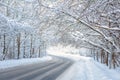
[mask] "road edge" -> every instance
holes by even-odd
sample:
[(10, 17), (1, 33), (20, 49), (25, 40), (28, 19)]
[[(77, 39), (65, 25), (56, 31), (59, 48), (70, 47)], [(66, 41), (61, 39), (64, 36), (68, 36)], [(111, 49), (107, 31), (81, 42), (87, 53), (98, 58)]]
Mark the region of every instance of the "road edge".
[(74, 74), (76, 63), (74, 63), (67, 69), (59, 76), (58, 77), (56, 80), (72, 80), (72, 78), (73, 78), (75, 74)]

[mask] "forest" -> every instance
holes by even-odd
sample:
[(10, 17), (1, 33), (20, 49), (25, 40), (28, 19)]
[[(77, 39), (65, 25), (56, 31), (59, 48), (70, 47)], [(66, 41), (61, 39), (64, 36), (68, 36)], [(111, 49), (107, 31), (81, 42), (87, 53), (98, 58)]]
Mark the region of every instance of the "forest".
[(33, 58), (42, 57), (46, 55), (47, 55), (46, 50), (49, 46), (53, 46), (57, 44), (61, 44), (65, 46), (70, 45), (78, 49), (82, 47), (89, 49), (89, 53), (88, 56), (92, 57), (99, 62), (105, 64), (110, 68), (113, 68), (120, 67), (120, 0), (0, 0), (0, 60), (18, 59), (25, 58)]

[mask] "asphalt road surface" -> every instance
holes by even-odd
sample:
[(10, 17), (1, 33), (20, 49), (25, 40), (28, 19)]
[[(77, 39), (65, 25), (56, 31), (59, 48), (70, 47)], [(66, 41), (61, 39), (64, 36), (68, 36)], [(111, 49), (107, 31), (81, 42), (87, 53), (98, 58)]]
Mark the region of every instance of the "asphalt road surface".
[(47, 62), (41, 63), (37, 63), (29, 65), (16, 67), (3, 70), (0, 71), (0, 80), (54, 80), (63, 73), (66, 69), (72, 65), (73, 61), (72, 61), (68, 59), (58, 57), (54, 57), (53, 59)]

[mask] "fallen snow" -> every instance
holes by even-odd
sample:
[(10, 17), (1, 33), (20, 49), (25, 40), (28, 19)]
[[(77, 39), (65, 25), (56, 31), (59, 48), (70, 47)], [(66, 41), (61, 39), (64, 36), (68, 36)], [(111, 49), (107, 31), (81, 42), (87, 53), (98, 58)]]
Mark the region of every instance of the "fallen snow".
[(120, 80), (120, 72), (113, 69), (110, 69), (106, 66), (98, 62), (94, 61), (91, 57), (87, 57), (81, 56), (77, 54), (71, 55), (73, 54), (68, 54), (68, 53), (66, 54), (63, 50), (63, 53), (60, 49), (56, 49), (55, 51), (55, 47), (52, 51), (52, 49), (50, 49), (47, 51), (48, 53), (56, 56), (60, 56), (71, 59), (75, 61), (75, 63), (61, 75), (55, 80)]
[[(120, 72), (115, 71), (117, 70), (110, 69), (104, 65), (100, 63), (93, 60), (92, 58), (88, 57), (79, 56), (74, 58), (71, 57), (71, 58), (76, 60), (75, 64), (74, 64), (66, 71), (59, 77), (58, 78), (57, 80), (120, 80)], [(75, 56), (77, 56), (76, 54)], [(76, 58), (78, 59), (75, 59)]]
[(73, 72), (77, 74), (77, 75), (74, 76), (72, 80), (120, 80), (120, 76), (119, 72), (114, 71), (116, 70), (111, 70), (106, 67), (103, 65), (99, 63), (94, 61), (95, 60), (87, 60), (83, 61), (79, 61), (78, 65), (74, 68), (76, 68), (77, 72)]
[(48, 56), (44, 56), (46, 57), (38, 58), (32, 58), (24, 59), (14, 60), (10, 60), (0, 61), (0, 69), (4, 69), (17, 66), (25, 65), (37, 63), (42, 62), (48, 61), (52, 59), (52, 57)]

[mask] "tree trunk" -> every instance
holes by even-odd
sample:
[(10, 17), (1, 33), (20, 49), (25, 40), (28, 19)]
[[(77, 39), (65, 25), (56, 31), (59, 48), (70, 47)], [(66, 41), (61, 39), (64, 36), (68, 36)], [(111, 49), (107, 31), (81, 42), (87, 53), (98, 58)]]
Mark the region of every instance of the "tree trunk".
[(103, 63), (103, 48), (101, 51), (101, 63)]
[(106, 64), (108, 67), (108, 61), (109, 55), (107, 51), (106, 58)]
[(19, 33), (17, 37), (17, 42), (18, 54), (17, 59), (21, 58), (20, 57), (20, 40), (21, 34)]
[(115, 70), (116, 65), (115, 64), (115, 53), (113, 53), (112, 56), (112, 61), (113, 67)]
[[(23, 53), (23, 58), (25, 58), (26, 52), (25, 53), (26, 49), (26, 45), (24, 40), (24, 42)], [(25, 37), (24, 37), (26, 40), (26, 34), (25, 32)]]
[(98, 59), (99, 56), (97, 51), (96, 56), (97, 61), (99, 61), (99, 57)]
[(33, 41), (32, 37), (33, 39), (32, 34), (31, 35), (30, 46), (30, 59), (32, 56), (32, 49), (33, 43), (31, 42)]
[(3, 53), (4, 57), (3, 55), (3, 60), (5, 60), (6, 52), (6, 35), (4, 33), (3, 37), (3, 41), (4, 39), (3, 44)]
[(40, 54), (41, 49), (40, 51), (40, 45), (39, 47), (39, 57), (41, 57), (41, 52)]

